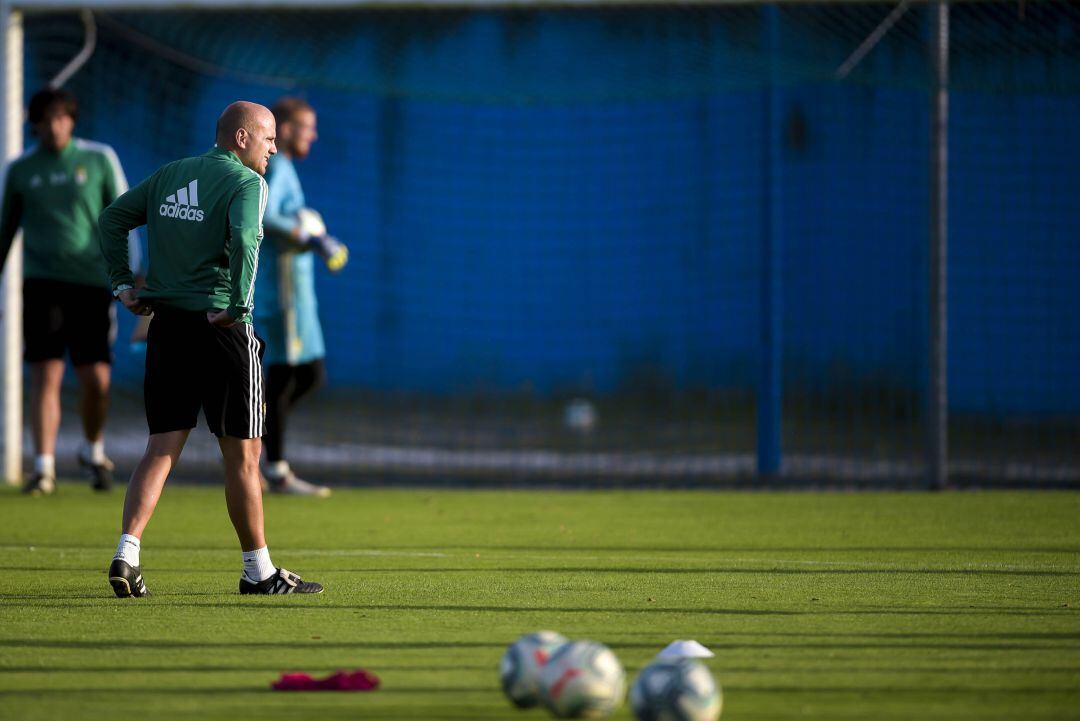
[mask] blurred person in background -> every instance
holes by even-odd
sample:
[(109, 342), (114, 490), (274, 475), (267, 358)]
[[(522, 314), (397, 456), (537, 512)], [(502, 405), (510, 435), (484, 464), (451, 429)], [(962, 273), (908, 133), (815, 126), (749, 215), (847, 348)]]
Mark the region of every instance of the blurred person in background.
[[(56, 490), (55, 451), (61, 416), (60, 395), (67, 353), (76, 372), (80, 391), (79, 404), (84, 440), (77, 454), (79, 464), (90, 473), (94, 490), (110, 489), (114, 465), (104, 452), (104, 434), (110, 391), (111, 347), (115, 334), (115, 313), (98, 237), (97, 216), (103, 209), (129, 188), (115, 151), (107, 145), (73, 137), (78, 107), (76, 98), (65, 90), (48, 88), (33, 94), (28, 107), (28, 121), (39, 142), (10, 164), (5, 177), (0, 225), (0, 266), (6, 259), (17, 230), (22, 228), (24, 243), (23, 302), (24, 357), (30, 368), (30, 417), (35, 456), (33, 471), (24, 485), (24, 491), (38, 496)], [(134, 232), (128, 235), (129, 260), (133, 272), (139, 267), (139, 239)]]
[(332, 272), (341, 271), (348, 259), (347, 247), (329, 235), (318, 213), (306, 207), (306, 201), (294, 164), (308, 156), (317, 137), (316, 114), (311, 105), (299, 98), (283, 97), (271, 108), (277, 123), (279, 153), (271, 159), (267, 176), (269, 195), (264, 221), (265, 237), (256, 284), (255, 322), (267, 343), (265, 363), (267, 370), (266, 396), (267, 412), (264, 471), (268, 489), (272, 492), (323, 497), (330, 496), (330, 488), (310, 483), (298, 477), (287, 459), (285, 447), (288, 416), (300, 400), (309, 395), (325, 382), (325, 350), (315, 290), (315, 261), (320, 258)]

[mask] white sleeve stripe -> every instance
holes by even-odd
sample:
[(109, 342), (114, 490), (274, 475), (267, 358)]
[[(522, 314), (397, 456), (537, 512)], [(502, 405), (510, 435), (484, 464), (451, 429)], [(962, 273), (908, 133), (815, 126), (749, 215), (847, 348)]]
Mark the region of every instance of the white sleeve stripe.
[(121, 194), (129, 189), (129, 185), (117, 155), (112, 147), (107, 144), (79, 138), (75, 139), (76, 145), (81, 149), (101, 153), (109, 163), (116, 183), (118, 194)]
[(263, 220), (268, 201), (268, 183), (260, 176), (260, 200), (259, 223), (260, 230), (259, 235), (263, 235)]
[[(117, 195), (123, 194), (129, 190), (129, 185), (115, 150), (109, 144), (77, 138), (74, 141), (79, 149), (100, 153), (107, 161), (113, 174)], [(141, 266), (142, 259), (141, 246), (137, 231), (133, 229), (128, 233), (128, 266), (133, 273), (137, 273)]]
[(128, 265), (133, 274), (138, 273), (142, 264), (142, 258), (141, 245), (138, 233), (136, 229), (132, 229), (128, 235)]
[(253, 310), (253, 298), (258, 269), (259, 254), (261, 242), (263, 235), (263, 218), (267, 204), (268, 198), (268, 183), (259, 175), (260, 189), (259, 220), (258, 243), (256, 247), (253, 271), (251, 280), (245, 300), (245, 306)]
[(118, 195), (126, 192), (129, 188), (128, 182), (118, 158), (114, 150), (108, 146), (104, 146), (103, 152), (110, 163), (114, 174), (114, 178)]

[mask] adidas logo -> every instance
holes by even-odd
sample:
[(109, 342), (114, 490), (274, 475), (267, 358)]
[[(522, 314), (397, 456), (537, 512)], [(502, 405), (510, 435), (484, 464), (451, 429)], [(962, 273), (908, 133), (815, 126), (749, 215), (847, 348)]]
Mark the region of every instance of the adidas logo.
[(204, 220), (205, 215), (204, 211), (198, 208), (198, 180), (194, 179), (185, 187), (179, 188), (175, 193), (167, 196), (159, 208), (160, 215), (164, 217), (175, 218), (200, 222)]

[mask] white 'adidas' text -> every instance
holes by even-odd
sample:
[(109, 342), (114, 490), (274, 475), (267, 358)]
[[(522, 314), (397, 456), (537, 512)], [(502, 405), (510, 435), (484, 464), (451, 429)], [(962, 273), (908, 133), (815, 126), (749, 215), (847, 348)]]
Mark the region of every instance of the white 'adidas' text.
[(194, 179), (187, 186), (179, 189), (173, 194), (167, 196), (159, 208), (159, 214), (164, 217), (200, 222), (204, 220), (205, 215), (204, 211), (198, 208), (198, 180)]

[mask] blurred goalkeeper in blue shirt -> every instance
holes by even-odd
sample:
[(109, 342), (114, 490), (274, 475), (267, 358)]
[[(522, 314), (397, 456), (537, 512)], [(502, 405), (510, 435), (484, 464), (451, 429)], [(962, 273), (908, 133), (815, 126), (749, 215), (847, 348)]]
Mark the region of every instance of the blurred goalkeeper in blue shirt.
[(288, 413), (302, 399), (325, 382), (325, 347), (319, 320), (314, 280), (314, 263), (323, 261), (332, 272), (340, 272), (349, 258), (346, 247), (328, 234), (320, 214), (306, 207), (304, 195), (293, 162), (307, 157), (317, 136), (315, 111), (301, 99), (284, 97), (271, 108), (277, 122), (277, 154), (271, 159), (266, 177), (269, 193), (264, 219), (265, 240), (262, 245), (256, 283), (255, 326), (266, 341), (267, 347), (264, 363), (267, 369), (266, 390), (265, 474), (269, 491), (302, 495), (328, 496), (331, 489), (299, 479), (289, 465), (285, 453), (285, 437)]

